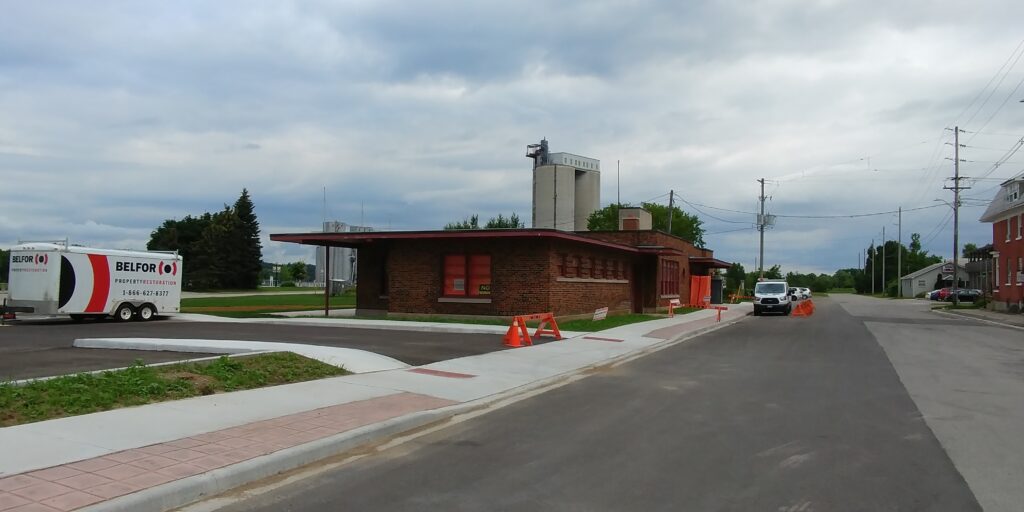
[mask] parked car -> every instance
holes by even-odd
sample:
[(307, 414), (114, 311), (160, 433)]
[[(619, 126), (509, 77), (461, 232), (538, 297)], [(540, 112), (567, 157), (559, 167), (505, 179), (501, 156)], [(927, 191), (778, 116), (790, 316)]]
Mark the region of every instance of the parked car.
[(811, 291), (809, 288), (805, 287), (800, 287), (798, 288), (801, 298), (803, 299), (807, 299), (811, 298)]
[(938, 290), (936, 290), (936, 294), (934, 300), (944, 301), (948, 297), (952, 290), (953, 289), (949, 287), (945, 287)]
[(800, 300), (800, 293), (798, 288), (794, 287), (790, 287), (787, 292), (789, 296), (790, 296), (792, 300)]
[(950, 292), (944, 300), (947, 302), (953, 302), (954, 297), (958, 297), (958, 302), (974, 302), (979, 299), (981, 295), (980, 290), (972, 289), (958, 289), (956, 295)]

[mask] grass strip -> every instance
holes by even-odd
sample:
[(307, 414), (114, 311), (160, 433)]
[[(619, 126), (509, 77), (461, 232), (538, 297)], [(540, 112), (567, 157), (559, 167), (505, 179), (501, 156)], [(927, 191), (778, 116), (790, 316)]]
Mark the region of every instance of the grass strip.
[[(275, 307), (284, 306), (291, 307), (296, 306), (323, 307), (324, 303), (324, 295), (304, 294), (296, 295), (257, 295), (226, 297), (185, 298), (181, 300), (182, 308), (239, 307)], [(351, 295), (332, 296), (330, 301), (331, 307), (355, 306), (355, 297)]]
[[(307, 295), (255, 295), (231, 297), (210, 297), (181, 299), (182, 313), (195, 313), (236, 318), (255, 318), (266, 317), (270, 313), (298, 311), (311, 311), (322, 310), (324, 305), (323, 295), (305, 294)], [(336, 309), (351, 308), (355, 306), (355, 298), (354, 293), (330, 297), (330, 309)]]
[[(667, 318), (663, 315), (635, 314), (610, 315), (604, 319), (596, 321), (589, 319), (570, 320), (559, 323), (559, 329), (564, 331), (585, 332), (594, 332), (630, 324), (664, 318)], [(682, 307), (675, 310), (675, 314), (684, 314), (700, 310), (697, 308)]]
[(258, 388), (349, 374), (346, 370), (288, 352), (282, 352), (232, 358), (225, 356), (209, 361), (153, 366), (147, 366), (139, 359), (131, 367), (121, 370), (70, 375), (18, 385), (8, 382), (0, 382), (0, 427), (9, 426), (120, 408), (224, 392)]

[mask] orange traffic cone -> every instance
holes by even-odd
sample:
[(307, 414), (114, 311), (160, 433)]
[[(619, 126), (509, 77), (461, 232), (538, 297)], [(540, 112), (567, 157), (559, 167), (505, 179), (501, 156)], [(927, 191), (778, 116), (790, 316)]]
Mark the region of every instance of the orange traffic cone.
[(509, 347), (518, 348), (524, 346), (524, 340), (526, 344), (532, 345), (532, 341), (529, 336), (526, 325), (525, 320), (518, 316), (515, 317), (504, 338), (504, 344)]

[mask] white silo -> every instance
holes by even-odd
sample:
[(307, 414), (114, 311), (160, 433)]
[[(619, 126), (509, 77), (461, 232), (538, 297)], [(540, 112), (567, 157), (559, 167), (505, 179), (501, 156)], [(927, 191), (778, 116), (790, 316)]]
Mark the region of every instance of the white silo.
[(546, 139), (537, 144), (529, 145), (527, 155), (534, 160), (532, 227), (537, 228), (557, 229), (567, 231), (587, 231), (587, 218), (600, 207), (600, 160), (569, 153), (550, 153)]

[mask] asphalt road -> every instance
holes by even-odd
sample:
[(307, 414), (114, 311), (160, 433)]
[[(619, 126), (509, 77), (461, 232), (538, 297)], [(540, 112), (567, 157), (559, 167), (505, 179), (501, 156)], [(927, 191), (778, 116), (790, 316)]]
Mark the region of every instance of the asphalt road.
[(417, 365), (504, 349), (501, 335), (485, 334), (456, 334), (288, 325), (204, 322), (164, 319), (156, 321), (120, 323), (112, 321), (74, 323), (70, 321), (24, 322), (0, 329), (0, 379), (20, 379), (127, 366), (138, 358), (147, 363), (170, 361), (206, 355), (202, 354), (73, 348), (71, 343), (78, 338), (103, 337), (130, 337), (224, 339), (301, 343), (361, 349), (389, 356), (412, 365)]
[[(980, 511), (974, 494), (931, 429), (864, 319), (876, 324), (877, 310), (859, 318), (832, 299), (816, 299), (817, 313), (808, 318), (774, 316), (753, 318), (495, 411), (354, 462), (229, 505), (221, 511), (418, 510), (656, 510), (809, 512), (814, 511)], [(935, 328), (949, 328), (940, 318)]]

